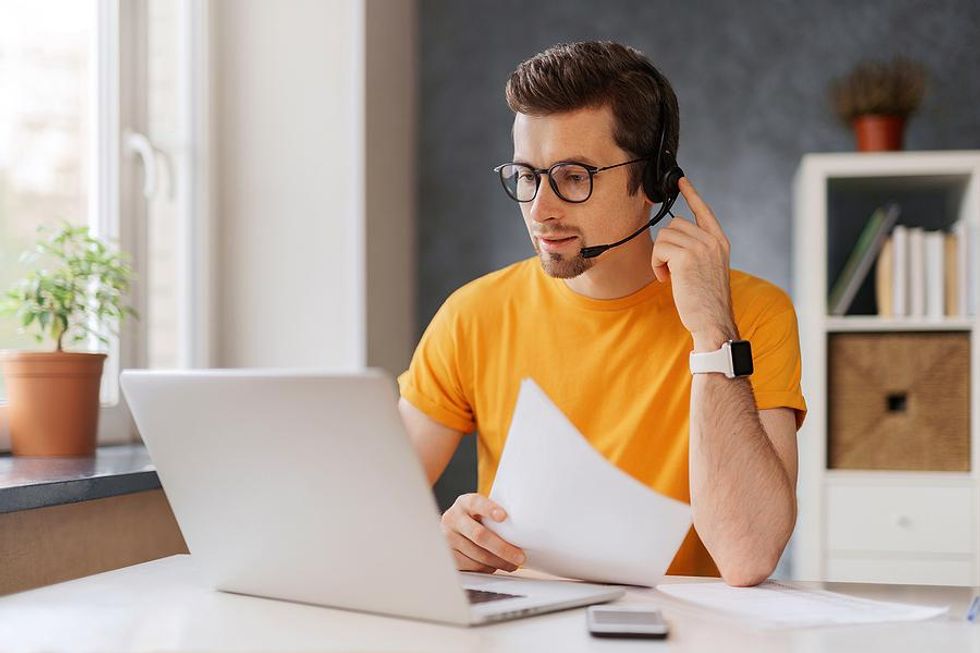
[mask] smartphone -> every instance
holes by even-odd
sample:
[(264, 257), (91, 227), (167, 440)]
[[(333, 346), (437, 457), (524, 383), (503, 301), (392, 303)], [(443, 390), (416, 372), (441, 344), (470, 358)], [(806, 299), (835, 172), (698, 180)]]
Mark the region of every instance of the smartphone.
[(668, 634), (668, 627), (659, 609), (646, 605), (597, 605), (587, 608), (587, 621), (589, 632), (596, 637), (619, 638), (644, 638), (665, 639)]

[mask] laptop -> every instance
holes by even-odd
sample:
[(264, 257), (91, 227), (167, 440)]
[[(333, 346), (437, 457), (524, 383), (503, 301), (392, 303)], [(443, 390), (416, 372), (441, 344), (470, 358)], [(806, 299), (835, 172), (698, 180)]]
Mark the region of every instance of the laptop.
[(580, 583), (458, 572), (441, 530), (438, 507), (400, 418), (394, 381), (384, 371), (372, 370), (337, 374), (310, 371), (237, 369), (180, 371), (124, 370), (121, 375), (121, 387), (193, 558), (217, 590), (459, 625), (477, 625), (614, 600), (624, 594), (623, 588)]

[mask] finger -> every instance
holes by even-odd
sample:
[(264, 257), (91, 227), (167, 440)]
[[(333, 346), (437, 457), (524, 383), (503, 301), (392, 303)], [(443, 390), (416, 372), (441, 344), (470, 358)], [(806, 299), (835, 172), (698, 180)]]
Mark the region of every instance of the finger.
[(656, 267), (662, 265), (667, 265), (679, 255), (683, 253), (685, 249), (689, 249), (692, 245), (696, 246), (698, 244), (691, 237), (676, 231), (666, 233), (662, 232), (658, 234), (654, 244), (652, 255), (652, 264)]
[(504, 540), (481, 523), (471, 518), (464, 518), (459, 520), (454, 530), (467, 538), (481, 548), (491, 552), (495, 555), (518, 566), (524, 563), (525, 555), (521, 549)]
[(657, 234), (655, 241), (655, 247), (657, 242), (671, 243), (688, 250), (697, 250), (703, 248), (709, 248), (716, 244), (713, 236), (708, 235), (704, 230), (692, 225), (691, 228), (696, 229), (697, 233), (692, 233), (677, 227), (672, 223), (669, 227), (662, 230)]
[(486, 565), (481, 564), (475, 561), (458, 551), (454, 550), (452, 552), (454, 557), (457, 569), (461, 571), (473, 571), (481, 573), (493, 573), (495, 569)]
[(656, 278), (658, 282), (665, 282), (669, 277), (669, 269), (667, 265), (667, 253), (663, 251), (663, 248), (658, 248), (655, 242), (651, 257), (651, 264)]
[(676, 262), (678, 258), (687, 254), (692, 248), (697, 247), (700, 243), (692, 238), (675, 230), (665, 234), (663, 229), (658, 235), (654, 245), (651, 261), (655, 275), (660, 282), (666, 281), (670, 276), (670, 265)]
[(713, 244), (717, 241), (716, 237), (697, 225), (692, 221), (681, 216), (676, 216), (662, 229), (657, 233), (663, 233), (663, 231), (669, 228), (690, 235), (707, 244)]
[(685, 247), (697, 247), (702, 253), (698, 256), (705, 255), (712, 257), (722, 256), (727, 262), (730, 255), (730, 243), (724, 235), (719, 237), (696, 225), (687, 220), (681, 219), (674, 219), (665, 228), (658, 232), (657, 239), (661, 238), (662, 234), (666, 238), (670, 238), (674, 235), (680, 235), (694, 240), (690, 241), (674, 237), (672, 241)]
[(465, 495), (464, 507), (469, 514), (484, 517), (489, 517), (495, 521), (501, 522), (505, 520), (507, 516), (506, 511), (500, 505), (486, 497), (476, 493)]
[(515, 571), (518, 566), (497, 556), (491, 552), (480, 547), (462, 535), (456, 532), (452, 532), (448, 534), (447, 538), (452, 548), (480, 564), (496, 569), (502, 569), (506, 571)]
[(670, 269), (668, 265), (669, 254), (663, 246), (658, 247), (654, 243), (653, 252), (650, 259), (650, 263), (653, 267), (653, 274), (660, 283), (670, 280)]
[(694, 214), (697, 225), (717, 235), (724, 235), (722, 228), (708, 205), (704, 202), (695, 189), (693, 185), (686, 177), (682, 177), (679, 181), (679, 188), (689, 206)]
[(684, 219), (674, 219), (666, 226), (672, 230), (687, 234), (697, 239), (713, 251), (719, 249), (727, 256), (730, 251), (730, 244), (728, 240), (724, 235), (718, 236), (699, 226), (690, 220)]

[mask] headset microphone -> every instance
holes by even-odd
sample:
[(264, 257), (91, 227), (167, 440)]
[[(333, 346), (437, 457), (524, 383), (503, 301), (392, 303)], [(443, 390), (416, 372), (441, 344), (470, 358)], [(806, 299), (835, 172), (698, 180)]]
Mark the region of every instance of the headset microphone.
[[(584, 259), (593, 258), (612, 248), (626, 243), (658, 223), (663, 217), (669, 213), (679, 193), (679, 180), (684, 176), (684, 172), (677, 164), (674, 156), (665, 146), (668, 113), (666, 99), (661, 97), (661, 134), (659, 148), (656, 155), (655, 163), (652, 167), (648, 158), (643, 172), (642, 187), (649, 201), (662, 204), (656, 215), (645, 225), (627, 237), (614, 243), (581, 248), (580, 254)], [(665, 158), (663, 167), (661, 167), (661, 157)], [(655, 77), (659, 74), (654, 69), (652, 73)]]
[[(609, 249), (619, 246), (631, 240), (658, 223), (669, 211), (677, 197), (675, 193), (668, 200), (663, 203), (658, 212), (649, 222), (627, 237), (614, 243), (596, 246), (585, 247), (580, 250), (580, 254), (584, 259), (593, 258), (598, 256)], [(679, 172), (681, 168), (676, 168)]]

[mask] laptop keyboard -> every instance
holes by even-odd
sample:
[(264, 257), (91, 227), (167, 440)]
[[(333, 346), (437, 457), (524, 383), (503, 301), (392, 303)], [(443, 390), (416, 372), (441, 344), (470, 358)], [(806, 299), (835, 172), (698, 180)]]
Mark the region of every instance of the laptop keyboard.
[(465, 589), (469, 603), (473, 604), (477, 604), (506, 599), (515, 598), (524, 598), (524, 595), (508, 594), (482, 590)]

